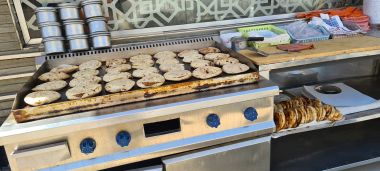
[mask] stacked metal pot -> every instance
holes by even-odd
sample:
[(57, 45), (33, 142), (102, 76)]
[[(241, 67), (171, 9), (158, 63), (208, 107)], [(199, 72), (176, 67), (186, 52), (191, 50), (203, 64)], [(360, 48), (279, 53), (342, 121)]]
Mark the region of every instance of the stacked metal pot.
[[(53, 7), (41, 7), (36, 9), (36, 14), (38, 22), (42, 35), (42, 36), (46, 54), (61, 53), (65, 52), (64, 39), (61, 28), (63, 27), (70, 52), (74, 52), (88, 50), (90, 49), (88, 39), (90, 37), (92, 47), (95, 49), (107, 48), (111, 47), (111, 41), (110, 34), (107, 28), (106, 20), (103, 14), (102, 5), (102, 0), (87, 0), (82, 2), (83, 11), (89, 30), (89, 37), (85, 31), (85, 22), (81, 19), (80, 6), (76, 3), (64, 3), (58, 4), (57, 8)], [(58, 10), (61, 23), (58, 22), (57, 11)]]
[(35, 12), (36, 14), (38, 25), (41, 31), (42, 35), (42, 42), (44, 43), (45, 51), (47, 54), (56, 53), (61, 53), (65, 52), (64, 41), (62, 40), (64, 40), (61, 29), (60, 24), (58, 21), (57, 12), (56, 8), (52, 7), (39, 7), (41, 8), (37, 8)]
[(63, 24), (65, 32), (66, 37), (69, 45), (70, 51), (74, 52), (79, 51), (88, 50), (89, 48), (88, 39), (87, 41), (88, 36), (85, 33), (84, 28), (84, 24), (83, 20), (81, 20), (79, 12), (79, 8), (78, 4), (74, 3), (60, 3), (62, 4), (58, 4), (58, 8), (61, 20)]
[(86, 19), (87, 24), (88, 22), (89, 31), (93, 48), (96, 49), (106, 48), (111, 47), (111, 41), (110, 34), (107, 28), (106, 20), (104, 17), (102, 7), (102, 1), (100, 0), (84, 0), (86, 1), (82, 1), (82, 6)]

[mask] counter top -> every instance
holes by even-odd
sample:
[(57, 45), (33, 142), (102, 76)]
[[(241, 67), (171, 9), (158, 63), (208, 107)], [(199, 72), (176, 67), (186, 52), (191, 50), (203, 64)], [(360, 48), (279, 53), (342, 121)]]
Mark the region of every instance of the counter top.
[[(298, 52), (293, 52), (289, 53), (279, 54), (270, 55), (266, 57), (261, 56), (253, 51), (249, 50), (242, 50), (238, 52), (242, 54), (249, 58), (257, 65), (258, 65), (260, 70), (268, 70), (302, 65), (335, 60), (369, 56), (376, 55), (380, 54), (380, 38), (373, 37), (367, 36), (358, 36), (356, 37), (345, 38), (337, 39), (332, 39), (324, 41), (317, 42), (313, 42), (315, 49)], [(266, 52), (278, 52), (275, 47), (268, 47), (262, 50)]]

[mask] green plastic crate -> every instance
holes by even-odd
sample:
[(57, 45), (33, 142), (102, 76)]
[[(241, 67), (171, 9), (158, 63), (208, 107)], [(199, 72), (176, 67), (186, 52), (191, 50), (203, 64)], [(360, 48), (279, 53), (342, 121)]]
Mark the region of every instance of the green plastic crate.
[(238, 31), (242, 33), (243, 35), (243, 37), (248, 37), (248, 33), (252, 31), (268, 30), (273, 32), (277, 34), (277, 36), (272, 38), (264, 38), (264, 42), (249, 42), (249, 46), (252, 46), (256, 48), (266, 47), (271, 46), (283, 44), (289, 44), (291, 41), (291, 39), (286, 30), (279, 28), (273, 25), (263, 25), (261, 26), (256, 26), (250, 27), (238, 28)]

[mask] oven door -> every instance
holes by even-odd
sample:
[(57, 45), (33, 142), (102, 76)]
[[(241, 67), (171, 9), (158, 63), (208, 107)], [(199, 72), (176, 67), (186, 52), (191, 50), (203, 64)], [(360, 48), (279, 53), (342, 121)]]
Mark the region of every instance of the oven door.
[(271, 136), (266, 137), (258, 138), (227, 145), (204, 149), (182, 154), (171, 156), (163, 159), (164, 166), (166, 171), (208, 171), (212, 170), (221, 171), (232, 171), (230, 170), (247, 171), (257, 170), (264, 171), (270, 171), (270, 144)]

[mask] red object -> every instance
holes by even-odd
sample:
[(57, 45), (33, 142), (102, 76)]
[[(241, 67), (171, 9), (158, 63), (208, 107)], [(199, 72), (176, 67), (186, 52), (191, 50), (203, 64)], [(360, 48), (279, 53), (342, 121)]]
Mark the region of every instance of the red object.
[(321, 13), (328, 14), (331, 16), (335, 16), (336, 15), (342, 17), (360, 17), (364, 16), (363, 11), (360, 9), (356, 7), (347, 7), (347, 8), (336, 10), (325, 10), (327, 11), (318, 10), (310, 12), (305, 13), (301, 13), (297, 14), (296, 18), (305, 18), (310, 19), (313, 17), (319, 17)]
[(339, 16), (344, 21), (349, 21), (355, 23), (364, 31), (368, 31), (370, 30), (369, 23), (369, 17), (365, 15), (361, 9), (356, 7), (347, 7), (347, 8), (336, 10), (337, 9), (323, 11), (319, 10), (306, 13), (301, 13), (296, 16), (298, 18), (303, 18), (310, 19), (313, 17), (320, 17), (321, 12), (322, 13), (327, 14), (331, 16)]
[(293, 52), (298, 52), (303, 50), (314, 49), (314, 45), (312, 44), (287, 44), (283, 45), (277, 45), (277, 48), (284, 51)]

